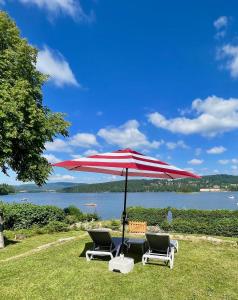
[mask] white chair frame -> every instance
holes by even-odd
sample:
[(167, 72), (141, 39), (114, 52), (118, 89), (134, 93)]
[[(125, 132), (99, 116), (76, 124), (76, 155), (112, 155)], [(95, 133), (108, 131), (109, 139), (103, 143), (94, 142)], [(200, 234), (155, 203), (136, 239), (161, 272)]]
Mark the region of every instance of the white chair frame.
[(174, 264), (174, 247), (169, 247), (166, 254), (156, 253), (149, 250), (142, 256), (142, 262), (144, 266), (147, 262), (148, 264), (149, 259), (154, 259), (158, 260), (163, 261), (166, 263), (170, 263), (169, 264), (170, 269), (172, 269)]

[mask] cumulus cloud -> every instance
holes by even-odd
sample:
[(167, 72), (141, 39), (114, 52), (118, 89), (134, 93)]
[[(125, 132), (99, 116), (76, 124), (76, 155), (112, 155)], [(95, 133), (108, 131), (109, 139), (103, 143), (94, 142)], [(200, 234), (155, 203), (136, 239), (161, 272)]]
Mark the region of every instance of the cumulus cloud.
[(82, 148), (89, 148), (93, 146), (99, 146), (95, 135), (88, 133), (79, 133), (74, 135), (66, 140), (64, 140), (57, 138), (52, 142), (48, 142), (44, 145), (47, 151), (60, 152), (73, 152), (73, 148), (75, 147)]
[(185, 143), (183, 140), (180, 140), (176, 142), (167, 142), (166, 145), (169, 150), (173, 150), (177, 148), (187, 149), (189, 148)]
[(52, 142), (47, 142), (45, 145), (45, 147), (47, 151), (60, 152), (70, 152), (72, 151), (70, 147), (69, 146), (66, 141), (65, 141), (61, 139), (57, 138)]
[(84, 156), (90, 156), (98, 154), (98, 151), (93, 149), (90, 149), (84, 152)]
[(231, 77), (236, 78), (238, 77), (238, 46), (236, 46), (229, 44), (227, 44), (222, 47), (218, 49), (217, 58), (219, 60), (224, 60), (225, 62), (224, 66), (223, 67), (229, 71), (231, 76)]
[(44, 48), (38, 52), (37, 64), (36, 65), (37, 69), (41, 72), (47, 75), (49, 75), (49, 79), (57, 86), (61, 87), (65, 85), (67, 85), (80, 86), (80, 85), (77, 81), (69, 65), (69, 64), (62, 55), (58, 52), (54, 51), (50, 49), (46, 46), (44, 46)]
[(44, 154), (43, 157), (46, 158), (49, 163), (51, 163), (51, 164), (60, 162), (60, 158), (59, 160), (55, 155), (51, 154)]
[(226, 34), (226, 32), (228, 24), (228, 17), (226, 16), (220, 16), (219, 18), (215, 20), (213, 24), (216, 30), (216, 34), (215, 37), (217, 38), (224, 37)]
[(66, 175), (56, 174), (54, 175), (53, 175), (49, 177), (49, 181), (71, 181), (75, 179), (75, 177), (71, 175)]
[(219, 154), (224, 153), (227, 149), (225, 147), (221, 146), (217, 146), (212, 148), (211, 148), (206, 151), (208, 154)]
[(204, 136), (208, 136), (213, 137), (219, 134), (237, 129), (238, 129), (238, 99), (236, 98), (224, 99), (220, 97), (215, 96), (211, 96), (203, 100), (201, 99), (195, 99), (192, 103), (192, 110), (195, 114), (195, 116), (190, 118), (186, 117), (179, 117), (168, 119), (157, 111), (148, 115), (148, 121), (157, 127), (165, 129), (170, 131), (174, 133), (179, 133), (187, 135), (192, 134), (200, 134)]
[(203, 160), (201, 159), (197, 159), (195, 158), (193, 159), (189, 161), (188, 160), (188, 164), (195, 165), (199, 165), (203, 163)]
[(97, 140), (95, 135), (88, 133), (79, 133), (75, 135), (69, 140), (69, 143), (70, 145), (79, 147), (86, 148), (93, 146), (97, 146), (98, 144)]
[(94, 15), (92, 11), (89, 15), (85, 13), (79, 0), (19, 0), (22, 4), (29, 5), (34, 5), (41, 9), (43, 9), (48, 12), (51, 17), (56, 17), (60, 15), (66, 15), (73, 18), (74, 20), (89, 23), (93, 21), (94, 21)]
[(104, 139), (109, 144), (116, 145), (123, 148), (144, 148), (144, 149), (148, 148), (152, 148), (157, 149), (162, 143), (162, 141), (149, 141), (145, 134), (142, 133), (139, 129), (139, 125), (138, 121), (134, 120), (129, 120), (129, 121), (122, 125), (118, 127), (107, 128), (103, 128), (99, 130), (98, 135), (99, 136)]

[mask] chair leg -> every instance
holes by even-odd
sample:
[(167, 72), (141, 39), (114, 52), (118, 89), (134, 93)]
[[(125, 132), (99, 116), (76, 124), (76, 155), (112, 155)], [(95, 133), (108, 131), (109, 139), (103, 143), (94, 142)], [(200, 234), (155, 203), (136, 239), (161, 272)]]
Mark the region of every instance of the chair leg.
[(88, 250), (86, 253), (86, 260), (89, 261), (92, 259), (92, 256), (88, 254)]
[(144, 255), (142, 257), (142, 264), (144, 265), (148, 262), (148, 258)]
[(170, 269), (172, 269), (174, 264), (174, 251), (172, 251), (170, 255), (169, 263), (170, 267)]

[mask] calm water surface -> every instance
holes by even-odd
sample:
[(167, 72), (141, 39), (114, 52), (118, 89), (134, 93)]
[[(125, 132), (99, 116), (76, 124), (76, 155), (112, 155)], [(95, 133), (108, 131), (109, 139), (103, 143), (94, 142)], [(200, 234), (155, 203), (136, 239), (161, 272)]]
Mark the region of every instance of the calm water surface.
[[(24, 198), (29, 202), (36, 204), (47, 205), (55, 205), (62, 208), (72, 205), (79, 207), (84, 212), (96, 212), (104, 219), (119, 218), (123, 207), (123, 193), (92, 193), (88, 194), (78, 193), (50, 193), (21, 193), (4, 196), (0, 196), (0, 200), (7, 202), (22, 202)], [(188, 209), (188, 208), (201, 209), (225, 209), (238, 210), (238, 192), (213, 192), (191, 193), (186, 194), (169, 192), (161, 192), (159, 193), (128, 193), (128, 206), (138, 206), (158, 208), (170, 207)], [(88, 203), (95, 203), (97, 207), (88, 207), (84, 205)], [(234, 199), (229, 198), (230, 195), (234, 195)]]

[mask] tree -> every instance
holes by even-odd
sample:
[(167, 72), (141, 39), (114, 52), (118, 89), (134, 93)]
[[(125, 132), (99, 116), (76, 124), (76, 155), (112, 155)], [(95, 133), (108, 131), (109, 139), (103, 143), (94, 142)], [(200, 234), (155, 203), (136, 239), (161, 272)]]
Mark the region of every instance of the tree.
[(12, 186), (5, 184), (0, 184), (0, 195), (6, 195), (10, 193), (14, 193), (15, 192), (15, 188)]
[(0, 170), (6, 175), (9, 168), (16, 172), (18, 180), (25, 181), (33, 181), (39, 185), (43, 185), (51, 172), (51, 167), (47, 160), (42, 156), (45, 149), (45, 142), (52, 141), (54, 137), (60, 134), (64, 136), (68, 134), (67, 130), (69, 123), (64, 120), (63, 114), (53, 112), (47, 107), (43, 105), (42, 87), (48, 76), (41, 73), (36, 69), (37, 49), (31, 46), (26, 39), (20, 37), (20, 33), (16, 25), (5, 12), (0, 12)]

